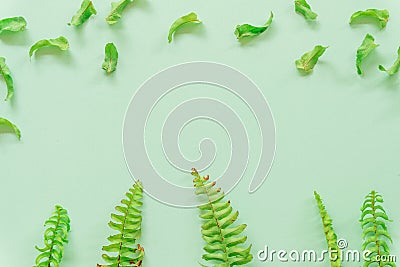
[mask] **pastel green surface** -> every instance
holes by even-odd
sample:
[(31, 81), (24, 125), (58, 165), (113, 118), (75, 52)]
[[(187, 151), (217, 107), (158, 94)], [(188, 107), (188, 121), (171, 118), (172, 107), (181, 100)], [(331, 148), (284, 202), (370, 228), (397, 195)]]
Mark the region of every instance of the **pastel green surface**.
[[(390, 79), (376, 67), (380, 64), (389, 66), (400, 43), (400, 16), (393, 15), (384, 31), (372, 24), (348, 26), (348, 18), (355, 11), (368, 8), (388, 9), (394, 15), (400, 12), (398, 1), (309, 1), (314, 10), (318, 11), (318, 22), (308, 23), (294, 12), (292, 1), (244, 1), (176, 0), (173, 5), (167, 1), (136, 0), (115, 27), (110, 27), (104, 20), (110, 10), (110, 2), (96, 1), (97, 16), (78, 29), (66, 25), (82, 1), (41, 1), (40, 6), (34, 1), (15, 0), (2, 3), (0, 17), (24, 16), (28, 22), (27, 31), (0, 36), (1, 54), (12, 68), (16, 94), (10, 103), (0, 103), (0, 115), (19, 125), (24, 134), (20, 142), (11, 134), (0, 134), (1, 187), (0, 192), (0, 252), (1, 266), (33, 266), (37, 254), (33, 246), (42, 242), (43, 223), (56, 203), (68, 209), (71, 220), (70, 242), (66, 245), (62, 267), (94, 266), (101, 261), (101, 247), (112, 232), (107, 225), (110, 214), (133, 182), (126, 167), (122, 150), (122, 124), (128, 103), (140, 85), (152, 75), (169, 66), (189, 61), (214, 61), (234, 67), (250, 77), (260, 88), (269, 102), (276, 122), (277, 146), (275, 162), (265, 184), (255, 193), (249, 196), (247, 189), (256, 166), (259, 147), (259, 134), (246, 106), (233, 96), (226, 96), (246, 123), (252, 143), (253, 152), (244, 179), (228, 197), (240, 214), (239, 222), (248, 224), (246, 231), (255, 253), (269, 244), (270, 249), (310, 249), (323, 250), (326, 246), (313, 196), (314, 189), (320, 193), (334, 221), (338, 238), (347, 238), (351, 250), (361, 247), (360, 209), (365, 195), (373, 189), (383, 194), (387, 214), (395, 221), (389, 225), (394, 241), (391, 253), (400, 255), (399, 175), (400, 127), (400, 81), (395, 76)], [(179, 209), (166, 206), (145, 196), (142, 243), (146, 250), (145, 267), (174, 266), (196, 266), (202, 254), (201, 223), (196, 209)], [(213, 136), (218, 144), (218, 160), (207, 172), (213, 177), (218, 176), (224, 169), (229, 154), (226, 135), (220, 127), (210, 122), (198, 123), (183, 132), (181, 147), (188, 158), (195, 159), (199, 156), (198, 141), (204, 136)], [(231, 31), (236, 24), (265, 17), (271, 10), (275, 13), (274, 26), (264, 34), (244, 44), (238, 43)], [(292, 62), (317, 43), (329, 45), (329, 49), (311, 75), (301, 76)], [(171, 22), (192, 10), (201, 16), (204, 26), (191, 28), (187, 35), (183, 30), (171, 46), (165, 41)], [(40, 55), (30, 62), (27, 53), (33, 43), (44, 38), (64, 35), (72, 45), (68, 53), (40, 50)], [(382, 45), (364, 61), (365, 76), (360, 78), (354, 70), (354, 60), (358, 46), (368, 31)], [(155, 141), (149, 148), (161, 173), (170, 175), (173, 182), (191, 186), (192, 177), (177, 174), (158, 153), (160, 132), (150, 131)], [(108, 77), (100, 67), (104, 59), (104, 44), (114, 42), (120, 53), (118, 70)], [(159, 109), (161, 119), (168, 108), (188, 98), (187, 92), (176, 92)], [(192, 96), (199, 95), (225, 97), (224, 93), (207, 86), (192, 85)], [(248, 266), (329, 266), (328, 261), (321, 263), (263, 263), (256, 260)], [(159, 127), (157, 114), (151, 127)], [(346, 266), (359, 266), (359, 263), (346, 263)], [(198, 126), (209, 131), (200, 132)]]

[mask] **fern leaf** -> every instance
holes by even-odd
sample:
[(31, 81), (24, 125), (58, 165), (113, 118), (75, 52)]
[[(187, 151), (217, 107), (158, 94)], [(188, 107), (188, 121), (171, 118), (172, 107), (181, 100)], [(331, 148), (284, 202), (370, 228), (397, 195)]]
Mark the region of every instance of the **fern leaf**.
[[(215, 188), (216, 182), (209, 182), (209, 176), (201, 177), (196, 169), (192, 169), (192, 175), (196, 177), (193, 180), (196, 191), (196, 195), (203, 195), (206, 199), (206, 203), (198, 207), (201, 213), (200, 216), (204, 221), (202, 228), (202, 234), (203, 238), (207, 244), (204, 248), (205, 253), (202, 258), (206, 261), (210, 261), (214, 263), (213, 267), (227, 267), (244, 265), (252, 261), (253, 257), (251, 253), (251, 244), (247, 247), (243, 245), (247, 241), (247, 236), (240, 236), (247, 226), (243, 224), (235, 226), (234, 224), (238, 217), (239, 213), (233, 211), (230, 201), (223, 201), (225, 195), (220, 188)], [(207, 265), (201, 264), (201, 266), (207, 267)]]
[(134, 185), (126, 194), (126, 198), (121, 201), (121, 205), (115, 208), (118, 214), (111, 214), (111, 220), (109, 223), (110, 228), (114, 229), (117, 233), (108, 237), (110, 244), (106, 246), (103, 246), (102, 250), (107, 253), (102, 255), (103, 260), (108, 264), (103, 265), (97, 264), (97, 267), (133, 267), (142, 266), (142, 262), (144, 257), (144, 249), (136, 242), (140, 238), (141, 232), (142, 216), (141, 211), (143, 190), (141, 182), (137, 181)]
[(36, 259), (35, 267), (58, 267), (62, 259), (64, 252), (64, 244), (68, 242), (68, 233), (70, 230), (70, 219), (68, 216), (68, 212), (60, 206), (56, 204), (55, 209), (50, 218), (45, 222), (44, 226), (47, 227), (44, 234), (44, 247), (40, 248), (36, 246), (36, 248), (40, 253)]
[(330, 259), (332, 267), (341, 267), (341, 260), (340, 258), (341, 252), (338, 246), (337, 242), (338, 242), (336, 233), (335, 232), (333, 228), (332, 220), (328, 213), (327, 214), (326, 208), (324, 205), (320, 196), (315, 190), (314, 194), (319, 210), (322, 221), (323, 227), (328, 247), (328, 251), (329, 251), (331, 255)]
[(362, 214), (360, 220), (363, 231), (362, 235), (364, 242), (361, 249), (371, 252), (369, 261), (365, 261), (364, 266), (369, 266), (375, 264), (371, 266), (378, 266), (380, 267), (389, 266), (396, 267), (395, 263), (390, 261), (382, 261), (382, 256), (387, 259), (390, 259), (390, 251), (388, 242), (393, 243), (386, 225), (386, 221), (390, 221), (382, 204), (384, 202), (382, 196), (375, 191), (371, 191), (366, 197), (361, 210)]

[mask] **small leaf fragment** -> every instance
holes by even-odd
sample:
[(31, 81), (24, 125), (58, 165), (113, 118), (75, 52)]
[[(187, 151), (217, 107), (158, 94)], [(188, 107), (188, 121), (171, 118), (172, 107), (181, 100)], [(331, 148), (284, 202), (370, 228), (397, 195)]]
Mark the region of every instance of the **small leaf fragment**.
[(109, 74), (115, 71), (116, 69), (117, 64), (118, 60), (118, 52), (116, 46), (112, 43), (108, 43), (105, 47), (105, 57), (104, 62), (102, 65), (102, 69), (103, 69)]
[(10, 128), (15, 133), (19, 140), (21, 139), (21, 133), (18, 127), (14, 124), (8, 120), (4, 118), (1, 118), (0, 116), (0, 126), (4, 126)]
[(61, 36), (55, 39), (44, 39), (37, 42), (31, 47), (29, 52), (29, 56), (32, 57), (33, 53), (37, 50), (44, 47), (54, 47), (58, 48), (63, 51), (67, 50), (69, 48), (69, 44), (67, 39), (65, 37)]
[(398, 56), (396, 60), (393, 64), (391, 68), (387, 69), (382, 65), (379, 65), (379, 68), (380, 70), (385, 72), (389, 74), (387, 75), (393, 75), (399, 71), (400, 67), (400, 47), (399, 47), (397, 52)]
[(74, 16), (72, 17), (70, 25), (77, 26), (79, 26), (86, 22), (92, 15), (96, 15), (97, 13), (92, 1), (90, 0), (84, 0), (82, 3), (80, 8)]
[(171, 43), (173, 34), (183, 25), (187, 23), (201, 23), (201, 22), (198, 18), (197, 14), (193, 12), (179, 18), (171, 25), (168, 36), (168, 42)]
[(357, 73), (360, 75), (364, 74), (361, 68), (361, 65), (363, 61), (375, 48), (379, 46), (379, 44), (377, 44), (374, 42), (375, 40), (373, 36), (369, 34), (367, 34), (364, 39), (360, 47), (357, 49), (356, 62)]
[(295, 0), (295, 12), (296, 12), (304, 16), (305, 19), (310, 20), (315, 20), (317, 17), (319, 15), (312, 11), (310, 5), (305, 1), (307, 0)]
[(120, 1), (111, 3), (111, 11), (109, 15), (107, 16), (106, 20), (109, 25), (111, 25), (117, 23), (122, 17), (122, 13), (127, 6), (134, 1), (132, 0), (122, 0)]
[(6, 60), (4, 57), (0, 57), (0, 73), (3, 77), (6, 83), (8, 92), (6, 97), (5, 100), (6, 101), (10, 100), (13, 97), (14, 93), (14, 86), (13, 81), (10, 70), (6, 64)]
[(255, 26), (247, 24), (237, 25), (234, 33), (235, 33), (236, 36), (238, 40), (239, 40), (244, 37), (255, 36), (259, 35), (268, 29), (272, 23), (274, 15), (271, 11), (270, 16), (270, 18), (268, 20), (264, 25), (260, 26)]
[(313, 50), (304, 54), (301, 58), (295, 61), (296, 67), (299, 71), (300, 70), (307, 72), (310, 72), (314, 67), (318, 61), (318, 60), (324, 53), (328, 47), (326, 46), (316, 45)]
[(0, 20), (0, 34), (4, 32), (17, 32), (24, 31), (26, 28), (27, 23), (25, 19), (22, 17), (10, 17), (12, 18), (7, 18)]
[(362, 17), (370, 18), (378, 20), (380, 28), (385, 28), (389, 19), (389, 11), (385, 9), (381, 10), (375, 9), (368, 9), (364, 11), (358, 11), (352, 14), (351, 18), (350, 19), (350, 24), (352, 24), (357, 20)]

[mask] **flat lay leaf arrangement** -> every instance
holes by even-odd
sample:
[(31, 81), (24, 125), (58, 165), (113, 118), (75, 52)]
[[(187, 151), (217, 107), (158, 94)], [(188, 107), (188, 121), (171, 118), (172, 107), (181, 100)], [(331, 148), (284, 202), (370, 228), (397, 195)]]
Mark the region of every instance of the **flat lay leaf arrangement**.
[[(205, 201), (198, 207), (203, 223), (201, 227), (201, 234), (206, 244), (203, 249), (205, 253), (202, 257), (207, 263), (217, 267), (227, 267), (245, 265), (251, 262), (253, 258), (251, 251), (252, 245), (245, 245), (247, 241), (247, 236), (243, 234), (248, 225), (236, 223), (239, 215), (238, 211), (234, 212), (230, 201), (225, 200), (225, 195), (221, 189), (215, 187), (217, 183), (209, 181), (209, 176), (201, 177), (197, 170), (193, 169), (195, 193), (199, 198), (203, 197)], [(112, 214), (109, 226), (118, 233), (107, 238), (110, 244), (102, 248), (104, 265), (98, 264), (97, 267), (113, 267), (142, 266), (145, 254), (144, 249), (138, 242), (142, 232), (142, 209), (143, 187), (140, 182), (136, 182), (126, 195), (119, 206), (115, 208), (118, 213)], [(365, 261), (364, 266), (396, 266), (394, 262), (379, 260), (383, 256), (390, 256), (389, 245), (392, 241), (387, 225), (389, 219), (382, 205), (383, 201), (382, 195), (372, 190), (366, 197), (361, 210), (361, 226), (363, 230), (362, 237), (364, 241), (362, 248), (371, 251), (371, 257), (369, 261)], [(40, 253), (36, 260), (36, 267), (58, 267), (63, 257), (64, 251), (64, 246), (68, 241), (68, 234), (70, 230), (70, 220), (67, 210), (57, 204), (52, 215), (45, 223), (44, 244), (42, 248), (36, 247)], [(318, 192), (314, 192), (327, 244), (329, 251), (340, 251), (337, 244), (338, 238), (333, 228), (332, 219), (329, 215)], [(350, 18), (350, 24), (377, 22), (380, 29), (386, 28), (389, 18), (389, 11), (385, 9), (367, 9), (353, 13)], [(316, 45), (311, 51), (305, 53), (295, 61), (295, 65), (298, 70), (310, 74), (329, 46)], [(254, 37), (263, 33), (270, 28), (274, 18), (272, 11), (266, 23), (260, 26), (255, 26), (248, 24), (241, 24), (236, 26), (234, 34), (239, 41), (247, 37)], [(80, 27), (98, 13), (91, 0), (83, 0), (79, 9), (73, 16), (69, 24), (75, 27)], [(359, 75), (363, 75), (362, 62), (379, 46), (371, 34), (366, 35), (356, 54), (356, 68)], [(69, 50), (70, 45), (66, 37), (62, 36), (54, 39), (42, 39), (32, 45), (29, 51), (30, 59), (37, 50), (47, 47), (51, 47), (63, 51)], [(0, 34), (7, 33), (16, 33), (24, 31), (28, 25), (24, 17), (11, 17), (0, 20)], [(174, 36), (184, 25), (192, 23), (198, 24), (202, 23), (195, 12), (192, 12), (180, 17), (173, 22), (168, 33), (168, 43), (172, 42)], [(118, 52), (116, 46), (111, 42), (105, 45), (105, 54), (102, 68), (108, 74), (115, 71), (118, 63)], [(122, 0), (111, 3), (111, 10), (105, 20), (110, 25), (120, 22), (123, 13), (134, 0)], [(0, 73), (4, 80), (7, 87), (6, 101), (11, 100), (14, 94), (14, 82), (5, 57), (0, 57)], [(307, 20), (316, 20), (318, 16), (306, 0), (294, 0), (295, 12), (301, 15)], [(0, 117), (0, 127), (9, 130), (21, 140), (21, 132), (17, 126), (7, 119)], [(400, 70), (400, 47), (397, 58), (391, 67), (387, 68), (380, 64), (378, 68), (389, 75), (395, 75)], [(340, 257), (330, 262), (332, 267), (342, 266)]]
[[(212, 266), (225, 267), (244, 265), (252, 261), (253, 257), (251, 253), (251, 245), (247, 246), (243, 246), (247, 239), (247, 236), (241, 235), (247, 226), (246, 224), (234, 225), (239, 215), (238, 211), (234, 212), (230, 202), (224, 200), (225, 195), (220, 188), (215, 187), (216, 183), (209, 181), (209, 176), (201, 177), (196, 169), (192, 169), (192, 174), (194, 178), (193, 182), (196, 189), (195, 194), (205, 196), (206, 203), (198, 207), (201, 213), (200, 217), (204, 222), (202, 226), (202, 236), (207, 244), (204, 248), (205, 252), (202, 259), (216, 263)], [(201, 264), (203, 267), (208, 265)]]
[(111, 214), (111, 219), (109, 226), (118, 233), (108, 237), (109, 245), (103, 246), (102, 250), (106, 253), (101, 256), (107, 264), (103, 265), (98, 264), (97, 267), (111, 267), (142, 266), (144, 255), (144, 250), (139, 243), (137, 243), (141, 235), (142, 227), (142, 214), (141, 209), (142, 205), (143, 191), (142, 185), (140, 181), (137, 181), (134, 185), (126, 194), (126, 198), (122, 200), (120, 205), (115, 208), (118, 214)]
[(40, 253), (36, 260), (36, 265), (33, 267), (58, 267), (60, 264), (63, 257), (64, 251), (64, 244), (68, 242), (68, 233), (70, 230), (70, 219), (68, 216), (68, 212), (62, 206), (56, 205), (55, 210), (51, 216), (45, 223), (45, 225), (47, 228), (44, 234), (44, 248), (35, 247)]

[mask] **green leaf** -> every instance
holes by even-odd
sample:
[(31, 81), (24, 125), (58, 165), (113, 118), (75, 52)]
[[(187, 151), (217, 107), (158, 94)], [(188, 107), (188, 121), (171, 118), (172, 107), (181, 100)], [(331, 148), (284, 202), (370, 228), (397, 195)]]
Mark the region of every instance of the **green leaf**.
[(379, 69), (386, 72), (390, 75), (393, 75), (399, 71), (400, 67), (400, 47), (399, 47), (397, 52), (398, 56), (396, 60), (392, 66), (391, 68), (387, 69), (384, 66), (380, 65), (379, 64)]
[(312, 11), (310, 5), (305, 1), (307, 0), (295, 0), (295, 12), (296, 12), (302, 15), (308, 20), (314, 20), (316, 19), (318, 15), (314, 12)]
[(137, 242), (141, 234), (141, 227), (142, 217), (140, 208), (142, 205), (141, 198), (142, 200), (143, 190), (141, 182), (137, 181), (127, 194), (127, 198), (120, 201), (124, 206), (117, 206), (115, 209), (121, 214), (111, 214), (111, 220), (108, 225), (119, 233), (108, 237), (110, 244), (101, 249), (106, 253), (101, 256), (107, 264), (103, 265), (97, 264), (97, 267), (126, 267), (130, 266), (135, 267), (141, 266), (144, 258), (144, 249)]
[(273, 14), (271, 11), (270, 16), (270, 17), (266, 23), (262, 26), (254, 26), (247, 24), (237, 25), (234, 33), (235, 33), (236, 36), (238, 40), (239, 40), (244, 37), (255, 36), (259, 35), (265, 31), (269, 28), (273, 20), (274, 15)]
[(301, 58), (295, 61), (296, 66), (298, 70), (301, 70), (306, 72), (310, 72), (314, 67), (318, 61), (318, 60), (324, 53), (328, 47), (320, 46), (322, 45), (316, 45), (313, 50), (304, 54)]
[(374, 42), (375, 40), (373, 36), (369, 34), (367, 34), (364, 39), (360, 47), (357, 49), (356, 62), (357, 73), (360, 75), (364, 74), (361, 68), (361, 65), (363, 61), (373, 50), (379, 46), (379, 44), (377, 44)]
[(14, 86), (13, 81), (10, 70), (6, 64), (6, 60), (4, 57), (0, 57), (0, 73), (3, 77), (6, 83), (8, 91), (5, 101), (7, 101), (9, 100), (13, 97), (14, 93)]
[(336, 233), (334, 231), (332, 224), (332, 220), (328, 214), (320, 196), (316, 191), (314, 191), (314, 195), (319, 209), (322, 221), (324, 233), (325, 233), (326, 240), (328, 247), (328, 251), (334, 252), (337, 257), (336, 259), (330, 259), (331, 261), (331, 266), (334, 267), (341, 267), (341, 258), (340, 260), (341, 251), (337, 244), (337, 242), (338, 242)]
[[(368, 249), (372, 254), (368, 256), (373, 260), (371, 261), (365, 261), (364, 266), (368, 266), (374, 262), (378, 264), (375, 266), (387, 266), (387, 265), (395, 267), (395, 263), (386, 261), (377, 261), (376, 258), (377, 255), (383, 256), (387, 256), (391, 255), (390, 251), (387, 240), (388, 241), (392, 242), (392, 239), (387, 230), (386, 222), (390, 220), (389, 219), (382, 206), (377, 203), (383, 203), (383, 197), (375, 191), (371, 191), (366, 197), (366, 200), (363, 205), (361, 209), (361, 218), (360, 222), (363, 230), (362, 237), (364, 241), (362, 245), (362, 250)], [(366, 205), (367, 202), (371, 205)]]
[(26, 28), (27, 24), (26, 20), (22, 17), (10, 17), (12, 18), (8, 18), (0, 20), (0, 34), (4, 32), (17, 32), (24, 31)]
[(120, 1), (111, 3), (111, 11), (109, 15), (107, 16), (106, 20), (109, 25), (111, 25), (117, 23), (122, 17), (122, 13), (127, 6), (134, 1), (132, 0), (122, 0)]
[(90, 0), (84, 0), (81, 5), (80, 9), (77, 12), (72, 18), (70, 24), (71, 25), (75, 26), (79, 26), (86, 22), (92, 15), (96, 15), (97, 13), (92, 1)]
[(29, 52), (29, 56), (32, 57), (33, 53), (37, 50), (44, 47), (53, 47), (58, 48), (63, 51), (67, 50), (69, 48), (69, 44), (67, 39), (65, 37), (61, 36), (55, 39), (44, 39), (37, 42), (31, 47)]
[(171, 25), (168, 36), (168, 42), (171, 43), (173, 34), (182, 26), (188, 23), (201, 23), (201, 22), (198, 18), (196, 13), (193, 12), (179, 18)]
[(378, 20), (380, 28), (385, 28), (389, 19), (389, 11), (385, 9), (384, 10), (372, 9), (368, 9), (364, 11), (358, 11), (352, 14), (351, 18), (350, 19), (350, 24), (352, 24), (359, 19), (363, 17), (366, 18), (374, 19)]
[(58, 267), (63, 257), (64, 251), (64, 244), (68, 242), (68, 233), (70, 230), (70, 219), (67, 210), (56, 204), (55, 210), (52, 214), (49, 220), (46, 221), (44, 225), (48, 227), (44, 234), (44, 248), (40, 248), (36, 246), (36, 248), (40, 253), (36, 259), (36, 265), (33, 267), (46, 267), (51, 266)]
[(15, 133), (19, 140), (21, 139), (21, 133), (18, 127), (8, 120), (4, 118), (1, 118), (0, 116), (0, 126), (8, 127), (9, 128)]
[(105, 47), (105, 58), (103, 64), (102, 63), (102, 68), (109, 74), (115, 71), (116, 69), (117, 64), (118, 60), (118, 53), (117, 49), (113, 43), (108, 43)]
[[(215, 267), (229, 267), (233, 266), (244, 265), (252, 261), (253, 257), (251, 253), (251, 245), (247, 246), (242, 245), (248, 240), (246, 236), (241, 235), (247, 226), (246, 224), (234, 225), (238, 217), (239, 213), (233, 211), (230, 201), (223, 201), (224, 193), (219, 189), (215, 189), (216, 182), (209, 182), (209, 176), (201, 177), (196, 169), (192, 169), (192, 175), (196, 177), (193, 180), (197, 195), (205, 197), (206, 204), (199, 206), (200, 216), (204, 221), (201, 232), (206, 244), (204, 248), (205, 253), (202, 257), (204, 260), (213, 262)], [(200, 266), (208, 266), (201, 263)]]

